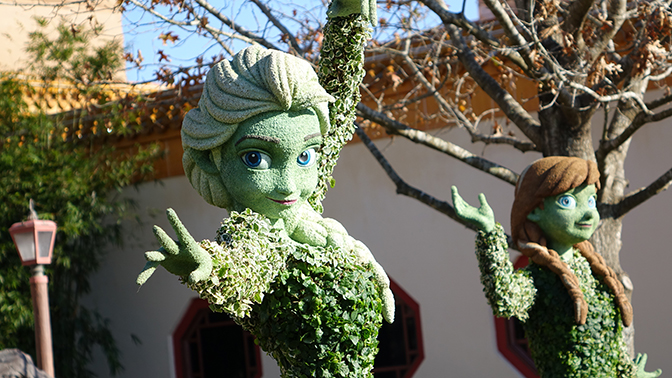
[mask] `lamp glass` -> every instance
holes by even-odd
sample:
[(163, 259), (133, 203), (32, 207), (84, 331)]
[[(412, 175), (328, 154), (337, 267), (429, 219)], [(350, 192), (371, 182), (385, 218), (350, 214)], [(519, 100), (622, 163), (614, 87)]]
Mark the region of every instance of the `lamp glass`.
[(50, 250), (52, 243), (52, 239), (55, 233), (51, 231), (38, 231), (38, 239), (39, 253), (38, 257), (43, 258), (48, 258)]
[[(14, 235), (15, 242), (20, 255), (22, 261), (28, 261), (35, 260), (35, 241), (33, 232), (25, 232), (21, 233), (18, 233)], [(48, 254), (48, 248), (47, 251)]]

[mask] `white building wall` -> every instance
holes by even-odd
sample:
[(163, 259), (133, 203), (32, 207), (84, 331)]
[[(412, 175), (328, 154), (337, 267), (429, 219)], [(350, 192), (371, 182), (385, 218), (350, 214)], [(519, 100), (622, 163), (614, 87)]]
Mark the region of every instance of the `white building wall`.
[[(345, 147), (335, 173), (337, 186), (330, 191), (325, 202), (325, 215), (340, 220), (353, 236), (366, 243), (386, 270), (420, 305), (426, 358), (414, 376), (420, 378), (449, 377), (517, 377), (521, 376), (496, 351), (493, 320), (481, 290), (477, 263), (473, 253), (474, 233), (445, 216), (410, 198), (396, 195), (394, 186), (368, 151), (359, 143)], [(158, 247), (151, 230), (152, 223), (169, 229), (164, 213), (166, 207), (173, 207), (196, 239), (212, 238), (224, 211), (207, 205), (190, 186), (184, 176), (163, 180), (163, 184), (143, 183), (137, 191), (129, 189), (126, 193), (138, 201), (143, 226), (128, 221), (129, 235), (124, 249), (110, 251), (100, 272), (94, 277), (91, 303), (112, 320), (112, 327), (121, 349), (126, 370), (121, 377), (172, 377), (172, 365), (168, 340), (193, 294), (161, 268), (139, 292), (134, 282), (144, 263), (143, 252)], [(667, 245), (672, 211), (672, 194), (665, 191), (627, 215), (623, 232), (622, 266), (630, 275), (635, 286), (634, 301), (637, 351), (649, 353), (649, 369), (662, 368), (666, 374), (672, 374), (672, 300), (670, 293), (672, 256)], [(485, 193), (499, 221), (509, 230), (509, 213), (513, 190), (511, 186), (441, 154), (397, 137), (376, 142), (406, 182), (444, 200), (450, 199), (450, 185), (456, 184), (467, 201), (475, 205), (479, 191)], [(645, 186), (672, 166), (672, 125), (649, 125), (638, 133), (632, 144), (626, 169), (631, 189)], [(483, 151), (484, 156), (519, 172), (539, 156), (512, 152), (508, 147), (491, 146)], [(441, 136), (463, 146), (471, 145), (462, 130), (441, 131)], [(279, 377), (278, 369), (269, 357), (263, 356), (264, 377)], [(100, 358), (95, 370), (101, 378), (109, 376)], [(131, 341), (131, 333), (143, 340), (140, 346)], [(471, 151), (482, 152), (482, 145), (471, 146)]]

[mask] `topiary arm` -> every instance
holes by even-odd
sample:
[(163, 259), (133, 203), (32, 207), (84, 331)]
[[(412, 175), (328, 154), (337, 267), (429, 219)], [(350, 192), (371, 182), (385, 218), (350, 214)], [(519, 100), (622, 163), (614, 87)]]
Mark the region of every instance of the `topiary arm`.
[(536, 292), (532, 279), (526, 271), (514, 271), (507, 250), (506, 236), (501, 225), (495, 223), (494, 214), (483, 194), (479, 194), (480, 207), (476, 208), (469, 205), (461, 198), (456, 187), (452, 186), (451, 191), (455, 211), (458, 216), (477, 226), (479, 230), (476, 243), (476, 252), (481, 273), (481, 279), (488, 302), (497, 316), (510, 317), (514, 316), (522, 321), (526, 320), (528, 316), (527, 312), (533, 303)]
[(360, 265), (364, 266), (370, 263), (375, 275), (376, 282), (381, 291), (383, 302), (383, 316), (388, 323), (392, 323), (394, 319), (395, 304), (393, 295), (390, 288), (389, 278), (383, 268), (376, 260), (366, 245), (350, 236), (341, 223), (334, 219), (328, 218), (324, 218), (309, 206), (306, 205), (302, 210), (299, 223), (290, 237), (295, 241), (301, 243), (305, 243), (314, 247), (331, 247), (338, 248), (347, 253), (352, 254)]
[(491, 232), (479, 231), (476, 240), (476, 253), (481, 273), (481, 280), (486, 298), (496, 316), (507, 317), (515, 317), (524, 322), (528, 317), (528, 312), (534, 302), (537, 291), (528, 270), (514, 270), (509, 258), (506, 236), (501, 225), (497, 223)]
[(184, 282), (188, 287), (197, 292), (201, 298), (207, 301), (213, 311), (225, 312), (238, 318), (244, 318), (250, 315), (253, 305), (261, 303), (275, 277), (285, 268), (287, 256), (294, 248), (283, 229), (271, 224), (267, 217), (247, 209), (242, 213), (231, 211), (228, 218), (224, 219), (217, 233), (216, 241), (202, 240), (199, 245), (211, 256), (213, 269), (206, 279), (196, 282)]
[(456, 187), (452, 185), (451, 190), (454, 207), (457, 216), (477, 226), (479, 230), (482, 230), (486, 232), (491, 232), (495, 226), (495, 220), (493, 211), (489, 206), (485, 197), (482, 193), (479, 196), (480, 207), (478, 208), (473, 207), (466, 203), (459, 194)]
[(193, 283), (204, 280), (209, 276), (212, 269), (212, 261), (208, 253), (195, 241), (186, 228), (181, 222), (173, 209), (167, 209), (167, 215), (168, 219), (178, 238), (177, 242), (169, 237), (164, 230), (157, 226), (154, 226), (154, 232), (157, 239), (160, 243), (162, 247), (155, 251), (149, 251), (144, 254), (148, 261), (136, 281), (138, 285), (144, 284), (159, 265), (163, 266), (168, 272), (179, 276)]
[(355, 128), (354, 122), (356, 118), (355, 109), (360, 100), (359, 86), (365, 74), (364, 65), (364, 47), (372, 32), (369, 24), (375, 22), (376, 0), (333, 0), (328, 11), (328, 20), (324, 28), (324, 40), (320, 53), (318, 72), (318, 78), (321, 85), (336, 100), (329, 107), (331, 126), (328, 133), (324, 137), (320, 153), (321, 157), (318, 168), (320, 180), (316, 189), (309, 201), (318, 213), (322, 212), (321, 202), (328, 188), (334, 185), (332, 173), (342, 147), (351, 139)]

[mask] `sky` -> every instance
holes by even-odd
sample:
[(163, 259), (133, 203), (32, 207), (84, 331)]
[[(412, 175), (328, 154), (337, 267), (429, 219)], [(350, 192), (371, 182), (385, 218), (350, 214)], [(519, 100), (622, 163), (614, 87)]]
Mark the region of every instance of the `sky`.
[[(221, 52), (221, 48), (213, 43), (212, 39), (200, 36), (190, 35), (176, 27), (167, 30), (164, 24), (159, 25), (154, 16), (146, 14), (138, 8), (128, 5), (123, 17), (124, 36), (126, 50), (133, 53), (137, 57), (139, 50), (143, 58), (142, 69), (137, 69), (134, 64), (127, 63), (127, 79), (134, 82), (148, 81), (155, 78), (155, 72), (160, 65), (157, 51), (162, 50), (169, 55), (171, 60), (170, 64), (174, 70), (181, 66), (189, 66), (195, 63), (195, 57), (204, 51), (206, 58), (217, 55)], [(226, 16), (241, 23), (247, 28), (252, 30), (257, 28), (260, 18), (253, 17), (254, 11), (258, 11), (254, 5), (247, 3), (243, 0), (226, 0), (221, 10)], [(320, 1), (300, 0), (293, 0), (285, 2), (278, 0), (272, 0), (273, 7), (279, 7), (290, 10), (296, 9), (299, 15), (314, 15), (321, 18), (322, 23), (326, 19), (325, 10)], [(478, 18), (478, 5), (477, 0), (465, 0), (465, 14), (470, 21)], [(159, 34), (170, 30), (181, 38), (174, 43), (169, 42), (165, 44), (158, 38)], [(462, 0), (447, 0), (450, 11), (458, 12), (462, 7)], [(379, 18), (387, 16), (379, 5)], [(432, 25), (438, 25), (438, 19), (426, 21)], [(243, 49), (245, 45), (241, 44), (233, 48)]]

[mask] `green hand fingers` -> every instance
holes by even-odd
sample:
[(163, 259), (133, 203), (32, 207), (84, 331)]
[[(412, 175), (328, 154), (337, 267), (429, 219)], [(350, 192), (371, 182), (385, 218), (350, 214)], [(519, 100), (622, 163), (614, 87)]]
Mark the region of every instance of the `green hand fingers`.
[(151, 276), (159, 265), (161, 263), (153, 261), (148, 261), (145, 265), (143, 269), (136, 279), (136, 283), (140, 286), (142, 286)]
[(154, 226), (153, 230), (155, 235), (161, 246), (158, 250), (145, 252), (146, 264), (136, 281), (140, 285), (144, 284), (160, 264), (170, 273), (186, 278), (193, 283), (205, 280), (208, 278), (212, 270), (212, 261), (210, 255), (195, 241), (186, 228), (181, 222), (173, 209), (167, 209), (167, 217), (169, 222), (177, 235), (178, 241), (173, 240), (161, 227)]
[(155, 225), (153, 228), (154, 233), (157, 239), (164, 249), (166, 253), (173, 255), (177, 255), (179, 252), (179, 247), (175, 241), (161, 228)]
[(145, 257), (147, 261), (152, 262), (160, 262), (165, 260), (166, 258), (165, 254), (160, 250), (156, 251), (149, 251), (145, 252)]
[(662, 369), (658, 369), (653, 372), (645, 372), (645, 366), (647, 362), (648, 358), (646, 353), (642, 354), (638, 354), (634, 360), (634, 362), (637, 367), (637, 378), (655, 378), (659, 377), (662, 373)]
[(478, 196), (478, 197), (480, 205), (479, 211), (481, 209), (488, 209), (490, 208), (485, 196), (482, 192)]
[(372, 26), (377, 26), (377, 4), (376, 0), (333, 0), (330, 5), (327, 11), (327, 15), (329, 18), (340, 17), (346, 17), (352, 14), (361, 14), (364, 18), (368, 19)]
[(485, 195), (481, 193), (479, 196), (480, 207), (476, 208), (466, 203), (459, 194), (457, 188), (452, 185), (451, 190), (454, 207), (457, 216), (475, 225), (480, 229), (486, 232), (489, 232), (493, 230), (495, 226), (494, 214), (487, 202)]
[(186, 228), (179, 219), (175, 211), (170, 207), (167, 211), (167, 216), (170, 223), (177, 236), (180, 243), (186, 247), (193, 248), (193, 244), (195, 244), (195, 241)]
[(198, 268), (190, 273), (187, 280), (191, 283), (194, 283), (206, 280), (209, 277), (212, 270), (212, 261), (209, 257), (208, 259), (199, 264)]

